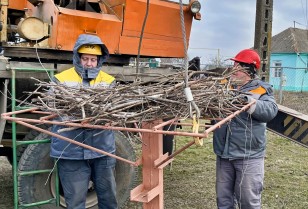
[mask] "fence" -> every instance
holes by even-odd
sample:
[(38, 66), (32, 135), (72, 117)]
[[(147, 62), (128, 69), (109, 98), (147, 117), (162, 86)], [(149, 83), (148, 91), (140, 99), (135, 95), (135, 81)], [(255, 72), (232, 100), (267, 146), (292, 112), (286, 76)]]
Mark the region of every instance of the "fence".
[[(307, 97), (308, 93), (308, 68), (304, 68), (284, 67), (271, 67), (270, 69), (269, 78), (269, 82), (273, 87), (275, 92), (276, 98), (278, 103), (282, 104), (288, 102), (285, 100), (290, 100), (293, 98), (288, 98), (288, 96), (293, 95), (297, 95), (295, 96), (299, 98), (303, 97)], [(301, 102), (296, 100), (295, 100), (295, 102)]]
[(276, 90), (280, 90), (294, 92), (308, 92), (308, 68), (302, 68), (282, 67), (274, 67), (270, 68), (270, 73), (269, 80), (270, 84), (272, 84), (274, 89)]

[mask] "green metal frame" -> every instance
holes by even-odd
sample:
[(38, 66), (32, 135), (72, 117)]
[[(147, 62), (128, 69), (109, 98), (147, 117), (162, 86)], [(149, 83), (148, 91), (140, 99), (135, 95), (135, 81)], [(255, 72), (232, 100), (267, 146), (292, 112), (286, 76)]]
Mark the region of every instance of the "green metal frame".
[[(38, 170), (29, 171), (23, 172), (18, 172), (17, 165), (17, 152), (16, 150), (18, 146), (23, 145), (35, 144), (44, 143), (50, 143), (49, 139), (38, 140), (32, 141), (17, 141), (17, 132), (16, 123), (12, 121), (12, 136), (13, 158), (13, 179), (14, 195), (14, 209), (23, 208), (27, 208), (40, 205), (47, 204), (54, 204), (54, 203), (58, 206), (60, 205), (59, 190), (59, 179), (57, 170), (57, 166), (54, 167), (56, 168), (54, 171), (56, 176), (55, 179), (55, 185), (56, 197), (48, 200), (44, 200), (37, 202), (27, 204), (19, 205), (18, 200), (18, 176), (32, 175), (36, 174), (52, 172), (52, 169)], [(11, 68), (11, 100), (12, 112), (23, 108), (19, 107), (16, 107), (16, 71), (20, 71), (47, 72), (52, 77), (54, 73), (54, 69), (49, 69), (29, 68)], [(15, 115), (12, 116), (15, 117)]]

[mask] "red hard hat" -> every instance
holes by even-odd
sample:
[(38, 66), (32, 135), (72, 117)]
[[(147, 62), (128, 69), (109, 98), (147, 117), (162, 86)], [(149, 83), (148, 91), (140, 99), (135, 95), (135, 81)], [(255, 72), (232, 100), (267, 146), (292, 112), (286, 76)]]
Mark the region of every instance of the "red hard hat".
[(237, 62), (239, 62), (249, 64), (254, 64), (256, 69), (258, 69), (260, 68), (260, 64), (261, 62), (260, 57), (256, 51), (251, 49), (245, 49), (241, 51), (233, 58), (230, 59)]

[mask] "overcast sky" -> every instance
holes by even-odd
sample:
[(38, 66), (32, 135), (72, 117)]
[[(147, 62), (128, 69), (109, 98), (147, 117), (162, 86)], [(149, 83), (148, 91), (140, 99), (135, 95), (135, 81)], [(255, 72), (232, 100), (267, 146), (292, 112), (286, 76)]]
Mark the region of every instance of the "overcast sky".
[[(217, 56), (219, 48), (219, 53), (222, 59), (226, 59), (235, 56), (241, 49), (253, 47), (254, 43), (255, 18), (256, 6), (256, 0), (200, 0), (202, 7), (201, 11), (202, 17), (201, 21), (194, 20), (192, 31), (189, 44), (189, 57), (190, 59), (196, 56), (201, 56), (202, 63), (205, 64)], [(272, 30), (272, 34), (275, 35), (290, 27), (294, 27), (294, 20), (296, 22), (295, 27), (303, 29), (307, 29), (307, 0), (274, 0)]]

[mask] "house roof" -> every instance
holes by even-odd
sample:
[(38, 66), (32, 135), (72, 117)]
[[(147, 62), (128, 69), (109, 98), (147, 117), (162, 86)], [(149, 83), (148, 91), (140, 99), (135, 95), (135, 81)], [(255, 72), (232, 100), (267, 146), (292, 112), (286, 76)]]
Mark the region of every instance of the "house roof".
[(308, 30), (301, 29), (297, 28), (291, 28), (291, 27), (287, 29), (276, 35), (272, 37), (271, 46), (271, 53), (308, 53)]

